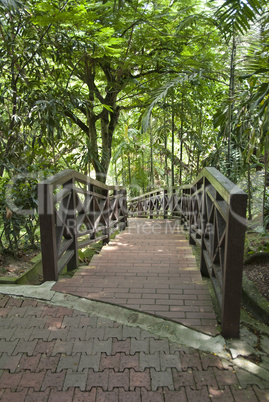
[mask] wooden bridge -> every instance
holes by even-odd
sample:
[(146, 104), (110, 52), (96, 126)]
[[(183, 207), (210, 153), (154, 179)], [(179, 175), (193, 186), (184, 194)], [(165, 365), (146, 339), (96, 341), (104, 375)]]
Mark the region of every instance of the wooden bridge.
[[(98, 241), (109, 243), (111, 233), (118, 229), (125, 229), (129, 223), (129, 228), (119, 235), (92, 260), (90, 266), (80, 268), (72, 278), (58, 281), (54, 286), (61, 291), (112, 303), (177, 321), (205, 332), (216, 333), (216, 318), (214, 314), (207, 284), (202, 278), (201, 274), (210, 278), (214, 289), (220, 312), (222, 335), (226, 337), (239, 337), (241, 291), (246, 207), (247, 195), (214, 168), (205, 168), (197, 178), (193, 184), (170, 189), (160, 189), (127, 201), (125, 188), (117, 186), (108, 186), (81, 174), (68, 170), (54, 176), (39, 184), (39, 209), (44, 281), (57, 281), (59, 274), (66, 265), (69, 271), (78, 268), (78, 249)], [(190, 245), (196, 245), (200, 250), (200, 273), (197, 264)]]

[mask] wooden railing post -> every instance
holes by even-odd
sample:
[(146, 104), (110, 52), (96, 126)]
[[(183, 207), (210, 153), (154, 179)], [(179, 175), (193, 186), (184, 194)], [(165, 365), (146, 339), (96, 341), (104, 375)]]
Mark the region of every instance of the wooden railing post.
[(206, 209), (205, 198), (205, 194), (206, 182), (204, 177), (203, 182), (202, 202), (202, 213), (201, 232), (202, 232), (201, 237), (201, 242), (200, 261), (200, 271), (202, 275), (202, 276), (209, 277), (208, 269), (206, 263), (204, 256), (204, 250), (206, 250), (205, 241), (205, 236), (207, 236), (206, 232), (208, 228), (207, 229), (206, 220), (206, 214), (205, 207)]
[(70, 234), (73, 238), (73, 242), (71, 244), (68, 248), (68, 250), (73, 252), (73, 255), (67, 264), (67, 270), (70, 271), (77, 269), (78, 265), (78, 255), (77, 234), (77, 230), (76, 207), (76, 196), (74, 188), (75, 187), (75, 183), (74, 176), (72, 179), (66, 182), (63, 186), (63, 188), (68, 187), (71, 191), (69, 204), (67, 207), (67, 221), (68, 227)]
[(150, 219), (153, 219), (153, 205), (152, 200), (152, 196), (151, 193), (148, 197), (149, 201), (149, 211)]
[(240, 319), (241, 293), (242, 283), (243, 259), (244, 246), (245, 224), (245, 217), (247, 202), (247, 194), (231, 194), (230, 199), (230, 206), (227, 221), (227, 230), (225, 248), (222, 295), (222, 335), (228, 338), (239, 337)]
[(56, 239), (55, 224), (54, 204), (53, 199), (53, 186), (49, 184), (45, 183), (38, 183), (38, 210), (40, 222), (41, 247), (42, 255), (42, 263), (46, 268), (43, 272), (44, 281), (57, 281), (58, 277), (58, 260)]
[(110, 205), (109, 194), (109, 190), (103, 190), (103, 193), (106, 197), (104, 204), (103, 214), (105, 222), (105, 230), (104, 228), (103, 233), (106, 237), (103, 241), (104, 245), (105, 244), (109, 243), (110, 239), (110, 224), (109, 220), (110, 212)]
[(89, 220), (91, 224), (93, 229), (92, 228), (93, 232), (90, 234), (90, 238), (91, 240), (95, 239), (96, 235), (95, 228), (95, 200), (92, 194), (93, 192), (94, 189), (92, 184), (89, 184), (88, 187), (88, 191), (91, 193), (90, 198), (91, 196), (91, 200), (89, 204), (89, 208), (87, 212), (88, 214)]
[(124, 221), (125, 229), (128, 225), (128, 215), (127, 198), (127, 193), (126, 189), (122, 189), (124, 190), (121, 190), (122, 200), (121, 207), (123, 211), (124, 219)]
[(163, 189), (163, 218), (166, 219), (167, 219), (167, 214), (168, 216), (167, 211), (167, 189)]

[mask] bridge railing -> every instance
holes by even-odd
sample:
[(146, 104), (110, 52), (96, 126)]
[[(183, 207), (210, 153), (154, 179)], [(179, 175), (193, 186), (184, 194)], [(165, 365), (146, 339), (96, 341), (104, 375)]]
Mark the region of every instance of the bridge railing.
[(200, 247), (200, 268), (202, 275), (210, 277), (216, 295), (221, 317), (222, 334), (226, 337), (239, 337), (242, 278), (246, 209), (247, 203), (247, 195), (243, 191), (214, 168), (205, 168), (191, 185), (170, 189), (160, 189), (132, 199), (128, 202), (129, 216), (146, 217), (163, 216), (164, 218), (171, 217), (178, 217), (183, 225), (189, 230), (189, 243)]
[(78, 267), (78, 250), (90, 244), (98, 241), (109, 242), (110, 234), (118, 228), (124, 229), (127, 224), (127, 215), (126, 192), (125, 188), (120, 186), (108, 186), (102, 183), (77, 172), (72, 170), (66, 170), (49, 178), (38, 184), (38, 199), (40, 223), (43, 276), (45, 281), (54, 281), (58, 279), (58, 275), (66, 265), (69, 271)]

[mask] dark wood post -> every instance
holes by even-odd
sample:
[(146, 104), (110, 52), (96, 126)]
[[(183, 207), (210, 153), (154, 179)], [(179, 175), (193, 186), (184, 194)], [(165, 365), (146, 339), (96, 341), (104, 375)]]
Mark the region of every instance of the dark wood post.
[(88, 187), (89, 192), (92, 193), (88, 196), (91, 197), (91, 201), (89, 203), (89, 208), (87, 212), (87, 213), (93, 229), (93, 231), (90, 235), (90, 239), (95, 239), (96, 235), (95, 228), (95, 199), (93, 193), (94, 189), (92, 184), (89, 184)]
[(149, 209), (150, 219), (153, 219), (153, 206), (151, 192), (149, 196), (148, 195), (149, 201)]
[(226, 338), (235, 338), (239, 337), (240, 321), (241, 292), (242, 284), (243, 259), (246, 211), (247, 203), (247, 194), (230, 194), (230, 206), (228, 212), (224, 262), (222, 289), (222, 335)]
[(163, 189), (163, 218), (166, 219), (167, 219), (167, 203), (168, 205), (167, 200), (167, 189)]
[(102, 192), (106, 197), (104, 202), (103, 217), (104, 215), (105, 224), (105, 228), (103, 232), (103, 233), (106, 237), (103, 241), (104, 245), (105, 244), (109, 243), (110, 239), (110, 224), (109, 220), (110, 212), (110, 205), (109, 194), (109, 190), (104, 189)]
[(74, 176), (73, 178), (64, 184), (63, 187), (68, 187), (71, 191), (69, 204), (67, 206), (67, 223), (70, 234), (73, 238), (73, 242), (71, 244), (68, 248), (68, 251), (72, 251), (73, 254), (70, 260), (68, 261), (67, 266), (67, 270), (70, 271), (77, 269), (78, 265), (78, 255), (77, 234), (77, 230), (76, 207), (76, 196), (74, 186), (75, 188), (75, 183)]
[(55, 221), (54, 207), (53, 196), (53, 186), (46, 183), (42, 182), (38, 184), (38, 210), (40, 222), (41, 244), (42, 257), (43, 273), (43, 277), (44, 281), (57, 281), (58, 277), (58, 256), (56, 240)]
[(205, 261), (204, 254), (204, 250), (206, 249), (205, 244), (205, 239), (207, 227), (206, 224), (206, 193), (205, 195), (206, 187), (206, 182), (204, 177), (203, 180), (202, 201), (202, 213), (201, 232), (201, 236), (200, 265), (200, 271), (202, 276), (209, 277), (208, 269)]
[(124, 230), (128, 225), (128, 215), (127, 198), (127, 193), (126, 189), (124, 189), (121, 191), (122, 197), (122, 207), (124, 218), (124, 223), (125, 225)]

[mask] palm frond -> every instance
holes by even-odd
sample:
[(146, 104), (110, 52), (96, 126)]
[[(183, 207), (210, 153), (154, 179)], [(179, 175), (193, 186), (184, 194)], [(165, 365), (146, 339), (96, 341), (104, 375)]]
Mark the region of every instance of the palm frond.
[(218, 8), (215, 14), (218, 21), (219, 28), (228, 36), (237, 32), (243, 34), (249, 29), (251, 24), (262, 14), (263, 9), (266, 5), (268, 1), (262, 0), (225, 0), (223, 4)]

